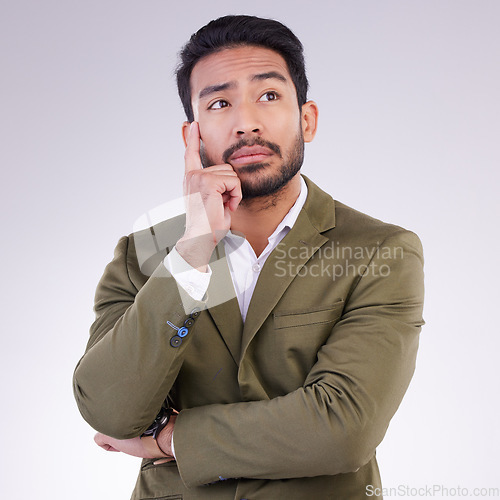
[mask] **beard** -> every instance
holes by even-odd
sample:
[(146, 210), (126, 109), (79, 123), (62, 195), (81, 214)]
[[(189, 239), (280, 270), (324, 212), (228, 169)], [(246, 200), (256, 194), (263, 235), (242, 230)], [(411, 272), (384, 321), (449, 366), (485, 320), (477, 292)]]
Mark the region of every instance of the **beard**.
[[(301, 126), (294, 142), (294, 143), (287, 157), (283, 159), (280, 146), (276, 144), (258, 137), (251, 141), (243, 139), (234, 144), (223, 153), (222, 157), (223, 163), (227, 163), (230, 156), (239, 149), (245, 146), (259, 145), (267, 148), (273, 151), (282, 161), (277, 171), (269, 172), (270, 164), (265, 162), (248, 164), (238, 167), (236, 171), (241, 182), (242, 194), (243, 200), (248, 200), (276, 195), (299, 171), (302, 166), (304, 158), (304, 142)], [(218, 164), (207, 155), (204, 145), (201, 143), (200, 152), (200, 156), (203, 168), (206, 168)]]

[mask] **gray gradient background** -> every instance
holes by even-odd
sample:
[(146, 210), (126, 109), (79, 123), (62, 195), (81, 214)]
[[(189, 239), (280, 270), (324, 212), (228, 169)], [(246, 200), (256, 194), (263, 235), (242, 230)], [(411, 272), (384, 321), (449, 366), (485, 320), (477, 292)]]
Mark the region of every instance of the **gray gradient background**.
[(498, 212), (500, 85), (499, 1), (478, 0), (364, 1), (254, 1), (238, 8), (228, 1), (194, 2), (91, 0), (0, 1), (1, 73), (0, 105), (2, 254), (1, 295), (2, 317), (1, 382), (2, 386), (0, 496), (10, 499), (128, 499), (138, 471), (138, 459), (99, 450), (92, 441), (93, 432), (80, 417), (72, 396), (71, 373), (86, 344), (95, 286), (120, 236), (131, 232), (135, 220), (145, 211), (181, 195), (183, 159), (180, 125), (184, 119), (172, 76), (178, 50), (192, 32), (212, 18), (229, 13), (245, 13), (277, 18), (293, 29), (305, 45), (311, 97), (320, 107), (320, 127), (315, 141), (307, 147), (303, 171), (337, 199), (371, 215), (416, 231), (423, 241), (426, 259), (426, 308), (417, 373), (378, 453), (384, 486), (500, 487), (498, 472), (499, 425), (498, 420), (498, 281)]

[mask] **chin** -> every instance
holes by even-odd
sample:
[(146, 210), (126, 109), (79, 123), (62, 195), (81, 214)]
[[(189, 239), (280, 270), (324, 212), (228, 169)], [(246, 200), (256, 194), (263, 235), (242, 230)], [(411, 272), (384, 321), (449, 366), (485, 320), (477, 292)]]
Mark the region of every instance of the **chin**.
[(248, 181), (241, 179), (242, 195), (243, 200), (249, 200), (258, 198), (262, 198), (270, 196), (274, 196), (280, 192), (288, 183), (291, 179), (285, 179), (281, 177), (274, 177), (265, 177)]

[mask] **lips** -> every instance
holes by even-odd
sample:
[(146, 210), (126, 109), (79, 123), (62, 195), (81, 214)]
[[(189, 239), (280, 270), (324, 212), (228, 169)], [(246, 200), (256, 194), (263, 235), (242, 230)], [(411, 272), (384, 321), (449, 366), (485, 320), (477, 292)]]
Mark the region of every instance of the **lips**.
[(241, 148), (236, 151), (230, 156), (228, 160), (232, 163), (239, 164), (254, 163), (261, 162), (274, 153), (271, 150), (262, 146), (256, 145), (254, 146), (245, 146)]

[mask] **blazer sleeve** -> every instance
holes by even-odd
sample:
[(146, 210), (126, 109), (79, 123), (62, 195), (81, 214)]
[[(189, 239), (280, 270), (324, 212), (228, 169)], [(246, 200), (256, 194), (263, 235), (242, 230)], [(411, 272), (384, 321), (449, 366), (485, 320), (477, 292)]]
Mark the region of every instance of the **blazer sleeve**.
[(120, 439), (126, 439), (138, 436), (151, 424), (175, 381), (191, 339), (189, 328), (180, 345), (173, 346), (170, 342), (176, 332), (168, 323), (182, 327), (188, 318), (196, 322), (196, 311), (205, 307), (203, 303), (193, 299), (179, 287), (160, 259), (157, 267), (148, 279), (137, 270), (137, 265), (128, 265), (137, 261), (133, 238), (123, 237), (116, 247), (114, 258), (106, 268), (96, 290), (95, 307), (96, 318), (90, 330), (90, 337), (85, 354), (79, 362), (74, 372), (73, 385), (76, 401), (82, 415), (92, 427), (105, 434)]
[[(423, 293), (423, 256), (420, 241), (415, 234), (402, 230), (385, 239), (369, 264), (380, 272), (366, 272), (353, 286), (341, 317), (317, 355), (317, 361), (310, 371), (302, 387), (286, 395), (269, 400), (205, 406), (181, 411), (176, 421), (174, 439), (177, 462), (182, 479), (188, 487), (209, 483), (225, 478), (278, 479), (339, 474), (355, 471), (371, 459), (404, 395), (414, 371), (420, 329), (422, 325)], [(402, 248), (402, 255), (394, 255), (393, 248)]]

